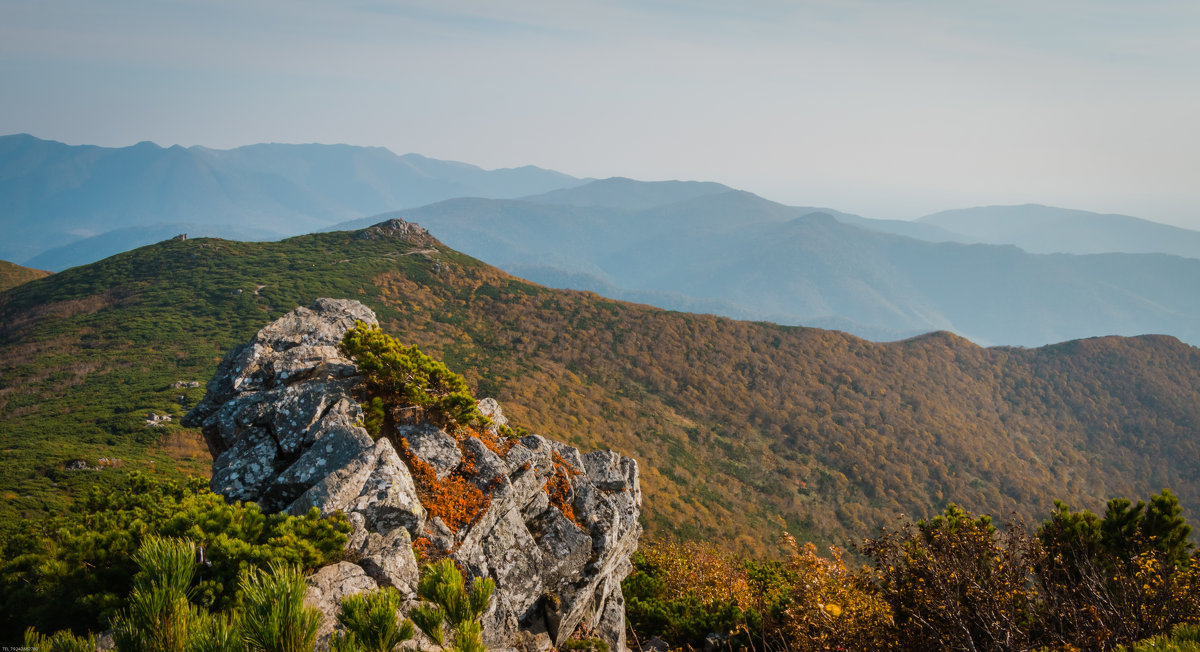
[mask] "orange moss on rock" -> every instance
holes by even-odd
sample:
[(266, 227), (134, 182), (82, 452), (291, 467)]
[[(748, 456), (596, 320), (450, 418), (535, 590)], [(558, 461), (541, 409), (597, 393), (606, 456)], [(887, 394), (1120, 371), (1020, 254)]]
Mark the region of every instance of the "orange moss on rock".
[(586, 525), (579, 520), (570, 501), (571, 493), (571, 478), (582, 473), (555, 451), (552, 455), (553, 463), (553, 473), (544, 486), (544, 490), (549, 498), (550, 504), (558, 508), (566, 518), (574, 523), (583, 530), (587, 530)]
[(433, 468), (427, 463), (420, 459), (410, 450), (406, 439), (401, 438), (398, 447), (402, 457), (410, 469), (419, 499), (431, 517), (439, 517), (451, 531), (457, 533), (459, 529), (469, 524), (482, 514), (490, 504), (490, 496), (484, 493), (462, 475), (461, 471), (469, 472), (474, 468), (471, 460), (465, 460), (463, 468), (439, 480)]
[(431, 539), (426, 536), (420, 536), (412, 541), (412, 550), (419, 564), (427, 563), (441, 556), (446, 551), (441, 551), (435, 548)]
[(469, 437), (476, 437), (490, 450), (502, 458), (506, 457), (512, 447), (516, 444), (515, 440), (503, 436), (491, 428), (478, 428), (471, 426), (466, 426), (461, 428), (455, 433), (460, 440)]

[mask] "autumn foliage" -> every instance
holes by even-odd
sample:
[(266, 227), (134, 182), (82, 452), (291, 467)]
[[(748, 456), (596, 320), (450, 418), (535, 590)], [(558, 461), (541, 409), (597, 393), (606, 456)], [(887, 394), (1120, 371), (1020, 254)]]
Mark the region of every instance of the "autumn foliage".
[(872, 586), (868, 578), (853, 572), (845, 563), (842, 552), (836, 548), (830, 549), (830, 557), (822, 557), (813, 543), (798, 545), (794, 538), (785, 533), (784, 538), (790, 554), (786, 564), (792, 580), (788, 587), (787, 602), (781, 627), (792, 650), (861, 650), (886, 648), (892, 634), (892, 608)]
[(994, 527), (989, 516), (976, 517), (953, 504), (942, 515), (929, 521), (906, 523), (866, 543), (863, 550), (874, 562), (874, 569), (865, 573), (894, 610), (897, 641), (909, 649), (986, 649), (999, 650), (1028, 649), (1031, 636), (1027, 623), (1037, 604), (1038, 594), (1031, 580), (1031, 562), (1025, 544), (1029, 537), (1016, 524), (1001, 532)]
[(473, 484), (460, 470), (439, 480), (433, 468), (410, 451), (407, 440), (399, 439), (399, 452), (410, 468), (419, 499), (431, 517), (439, 517), (452, 532), (456, 532), (461, 528), (469, 524), (487, 509), (490, 502), (490, 497)]
[(637, 639), (659, 636), (679, 646), (701, 649), (717, 634), (725, 648), (765, 650), (1112, 650), (1200, 625), (1200, 559), (1187, 539), (1190, 529), (1173, 494), (1165, 490), (1147, 503), (1111, 500), (1104, 516), (1071, 510), (1063, 504), (1034, 532), (1015, 521), (998, 528), (988, 515), (976, 515), (953, 504), (937, 517), (887, 528), (857, 548), (865, 564), (850, 566), (835, 547), (826, 558), (811, 543), (800, 544), (785, 534), (786, 559), (773, 562), (742, 561), (707, 544), (649, 542), (635, 558), (635, 571), (624, 584), (630, 623)]
[(828, 559), (819, 555), (814, 544), (799, 545), (790, 535), (784, 535), (784, 543), (789, 552), (785, 560), (763, 562), (740, 559), (710, 543), (653, 541), (644, 545), (635, 558), (635, 571), (624, 583), (629, 621), (636, 635), (644, 640), (658, 635), (673, 643), (699, 649), (714, 632), (729, 647), (738, 649), (823, 650), (850, 649), (882, 649), (891, 633), (891, 610), (866, 578), (852, 572), (835, 548)]

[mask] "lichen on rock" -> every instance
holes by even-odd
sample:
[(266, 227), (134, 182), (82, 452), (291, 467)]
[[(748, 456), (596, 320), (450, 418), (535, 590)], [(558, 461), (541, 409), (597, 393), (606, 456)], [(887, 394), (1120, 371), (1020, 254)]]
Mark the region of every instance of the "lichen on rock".
[[(483, 618), (484, 642), (491, 648), (560, 646), (578, 628), (587, 629), (617, 651), (625, 649), (624, 604), (619, 583), (631, 569), (630, 557), (637, 547), (641, 498), (637, 462), (606, 450), (581, 455), (577, 449), (533, 434), (515, 441), (504, 436), (507, 424), (500, 404), (489, 397), (476, 405), (491, 422), (485, 429), (462, 428), (450, 433), (430, 423), (404, 424), (374, 440), (362, 426), (362, 381), (352, 361), (341, 356), (336, 346), (355, 323), (378, 324), (373, 311), (354, 300), (319, 299), (310, 307), (298, 308), (263, 328), (249, 342), (230, 351), (207, 386), (208, 393), (184, 422), (201, 428), (214, 458), (212, 488), (232, 500), (257, 501), (266, 511), (345, 513), (354, 528), (347, 546), (347, 561), (321, 569), (310, 580), (310, 602), (326, 614), (321, 639), (328, 643), (341, 596), (390, 585), (411, 598), (415, 593), (418, 563), (414, 548), (429, 558), (448, 555), (471, 577), (489, 577), (497, 583), (491, 606)], [(468, 513), (448, 524), (441, 506), (425, 504), (441, 483), (456, 483), (462, 493), (480, 496)]]

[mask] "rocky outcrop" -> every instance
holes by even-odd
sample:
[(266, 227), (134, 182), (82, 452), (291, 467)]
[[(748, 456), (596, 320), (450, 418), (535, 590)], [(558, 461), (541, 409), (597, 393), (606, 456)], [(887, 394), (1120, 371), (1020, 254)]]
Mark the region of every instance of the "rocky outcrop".
[[(614, 651), (624, 650), (624, 605), (619, 583), (631, 569), (629, 560), (638, 543), (641, 496), (636, 461), (604, 450), (581, 455), (575, 448), (533, 434), (515, 441), (501, 432), (507, 421), (498, 402), (484, 398), (477, 407), (493, 421), (488, 428), (448, 432), (428, 423), (407, 424), (375, 440), (363, 429), (358, 397), (362, 382), (352, 362), (340, 356), (335, 345), (356, 320), (375, 324), (375, 314), (356, 301), (321, 299), (308, 308), (299, 308), (264, 328), (247, 343), (229, 353), (208, 385), (206, 397), (184, 420), (201, 428), (214, 457), (212, 488), (230, 499), (257, 502), (267, 510), (301, 514), (315, 507), (326, 514), (342, 511), (353, 525), (346, 562), (325, 568), (310, 578), (310, 601), (327, 615), (321, 638), (327, 642), (342, 595), (389, 585), (413, 599), (419, 572), (414, 547), (427, 557), (451, 556), (469, 576), (493, 578), (497, 587), (484, 621), (485, 644), (493, 648), (551, 648), (581, 630), (604, 639)], [(466, 515), (456, 512), (455, 492), (471, 498), (475, 511)]]
[(417, 224), (397, 218), (393, 218), (358, 231), (356, 237), (364, 239), (379, 239), (390, 238), (401, 239), (416, 244), (434, 244), (434, 240), (427, 230)]

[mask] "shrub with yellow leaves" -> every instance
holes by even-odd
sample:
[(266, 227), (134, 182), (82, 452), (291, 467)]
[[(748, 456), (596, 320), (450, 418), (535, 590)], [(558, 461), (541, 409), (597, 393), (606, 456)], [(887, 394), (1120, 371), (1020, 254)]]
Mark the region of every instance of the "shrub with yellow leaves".
[(783, 541), (790, 554), (782, 561), (742, 561), (708, 543), (648, 542), (635, 557), (635, 572), (624, 582), (628, 619), (637, 638), (661, 637), (675, 646), (700, 649), (710, 634), (718, 634), (729, 649), (780, 650), (864, 650), (885, 648), (892, 632), (890, 607), (872, 589), (871, 584), (848, 568), (837, 548), (829, 559), (821, 557), (813, 544), (800, 545), (786, 532)]
[(661, 572), (667, 591), (678, 594), (691, 593), (704, 602), (729, 601), (748, 608), (753, 602), (743, 563), (731, 554), (708, 542), (651, 542), (640, 550), (647, 565), (655, 567)]
[(783, 540), (792, 553), (786, 565), (793, 574), (789, 605), (786, 609), (785, 629), (789, 636), (792, 650), (864, 650), (885, 648), (893, 633), (891, 608), (864, 578), (847, 568), (840, 550), (831, 547), (831, 558), (820, 557), (813, 543), (799, 544), (786, 532)]
[(874, 560), (874, 581), (894, 611), (899, 644), (903, 649), (1028, 650), (1033, 636), (1027, 623), (1038, 607), (1037, 587), (1031, 583), (1034, 565), (1026, 553), (1031, 538), (1019, 524), (1011, 524), (1003, 533), (996, 529), (987, 515), (977, 517), (952, 503), (942, 515), (930, 521), (902, 524), (899, 529), (885, 532), (865, 544), (862, 551)]
[(634, 570), (623, 583), (627, 621), (636, 639), (645, 640), (658, 636), (679, 647), (701, 648), (708, 634), (716, 634), (728, 638), (730, 648), (748, 647), (749, 638), (763, 636), (763, 620), (748, 578), (746, 563), (706, 542), (646, 541), (634, 557)]
[(1183, 519), (1178, 501), (1170, 491), (1165, 490), (1147, 503), (1120, 498), (1110, 500), (1102, 517), (1087, 510), (1074, 511), (1062, 502), (1037, 531), (1043, 554), (1036, 568), (1046, 607), (1043, 627), (1048, 639), (1082, 647), (1107, 648), (1170, 632), (1176, 624), (1200, 620), (1200, 570), (1188, 538), (1191, 528)]

